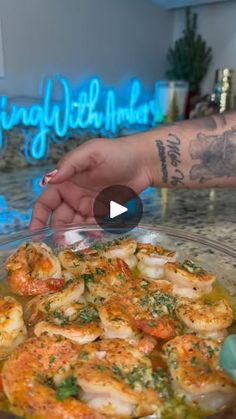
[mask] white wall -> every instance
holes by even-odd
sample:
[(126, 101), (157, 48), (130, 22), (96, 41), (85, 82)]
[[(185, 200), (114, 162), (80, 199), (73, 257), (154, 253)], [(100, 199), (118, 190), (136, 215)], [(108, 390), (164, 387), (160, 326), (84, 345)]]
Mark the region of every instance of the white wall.
[[(202, 93), (210, 92), (212, 88), (214, 80), (215, 72), (216, 68), (231, 68), (236, 70), (236, 1), (230, 1), (225, 3), (198, 7), (191, 9), (198, 13), (198, 24), (199, 32), (213, 49), (213, 60), (207, 75), (202, 84)], [(184, 10), (177, 10), (175, 14), (174, 35), (174, 39), (178, 38), (181, 34), (184, 24)]]
[(99, 75), (106, 84), (115, 84), (135, 76), (139, 77), (147, 86), (151, 86), (155, 79), (163, 77), (166, 67), (166, 52), (172, 41), (173, 34), (174, 12), (163, 10), (148, 0), (0, 0), (0, 17), (2, 24), (5, 76), (0, 82), (0, 94), (17, 95), (36, 95), (39, 84), (43, 77), (50, 75), (56, 72), (66, 75), (74, 85), (78, 80), (95, 74)]

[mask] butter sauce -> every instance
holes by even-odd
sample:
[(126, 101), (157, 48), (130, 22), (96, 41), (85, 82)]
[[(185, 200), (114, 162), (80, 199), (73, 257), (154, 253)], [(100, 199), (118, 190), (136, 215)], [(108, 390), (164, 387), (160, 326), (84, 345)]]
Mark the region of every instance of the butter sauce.
[[(192, 403), (191, 405), (186, 402), (184, 397), (173, 397), (163, 399), (163, 408), (161, 412), (161, 419), (200, 419), (208, 416), (215, 412), (204, 411)], [(203, 300), (207, 300), (213, 302), (223, 298), (228, 301), (232, 308), (234, 316), (234, 323), (228, 330), (230, 334), (236, 333), (236, 297), (232, 296), (223, 286), (217, 282), (213, 284), (211, 293), (204, 295)], [(23, 417), (27, 419), (44, 419), (22, 414), (20, 411), (10, 404), (3, 392), (2, 386), (0, 381), (0, 411), (13, 414), (18, 417)], [(159, 367), (163, 369), (163, 371), (167, 373), (167, 367), (160, 354), (162, 344), (158, 344), (150, 357), (152, 361), (154, 370)], [(6, 277), (0, 284), (0, 295), (10, 295), (17, 299), (22, 305), (24, 307), (31, 297), (27, 297), (17, 296), (9, 291), (6, 280)], [(133, 271), (134, 276), (138, 277), (139, 273), (137, 267)], [(3, 366), (4, 361), (0, 361), (0, 372)]]

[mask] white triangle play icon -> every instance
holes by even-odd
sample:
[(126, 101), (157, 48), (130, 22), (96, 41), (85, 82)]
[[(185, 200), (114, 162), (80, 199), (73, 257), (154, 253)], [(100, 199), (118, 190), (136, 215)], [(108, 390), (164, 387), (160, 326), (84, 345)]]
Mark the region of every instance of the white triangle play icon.
[(114, 201), (110, 201), (110, 217), (111, 219), (116, 217), (128, 211), (129, 210), (125, 207), (121, 205)]

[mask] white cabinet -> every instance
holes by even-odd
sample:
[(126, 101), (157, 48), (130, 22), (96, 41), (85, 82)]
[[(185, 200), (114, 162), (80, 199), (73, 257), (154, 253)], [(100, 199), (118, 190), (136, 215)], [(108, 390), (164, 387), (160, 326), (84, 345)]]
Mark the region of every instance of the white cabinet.
[(189, 6), (199, 6), (208, 4), (212, 4), (216, 3), (230, 1), (228, 0), (153, 0), (153, 2), (165, 8), (170, 9), (179, 8)]

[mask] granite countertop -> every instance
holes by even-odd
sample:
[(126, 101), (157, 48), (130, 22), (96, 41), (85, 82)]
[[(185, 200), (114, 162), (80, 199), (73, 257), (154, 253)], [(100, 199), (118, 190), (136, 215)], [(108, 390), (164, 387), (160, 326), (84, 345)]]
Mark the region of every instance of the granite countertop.
[[(148, 189), (142, 195), (144, 206), (144, 211), (142, 222), (159, 225), (164, 225), (173, 227), (202, 235), (217, 241), (223, 242), (234, 247), (236, 243), (236, 225), (235, 220), (236, 198), (236, 189), (220, 189), (184, 190)], [(6, 234), (27, 227), (30, 217), (31, 208), (37, 196), (40, 194), (39, 181), (44, 173), (51, 169), (51, 167), (32, 167), (14, 170), (7, 172), (0, 172), (1, 179), (0, 184), (0, 234)]]

